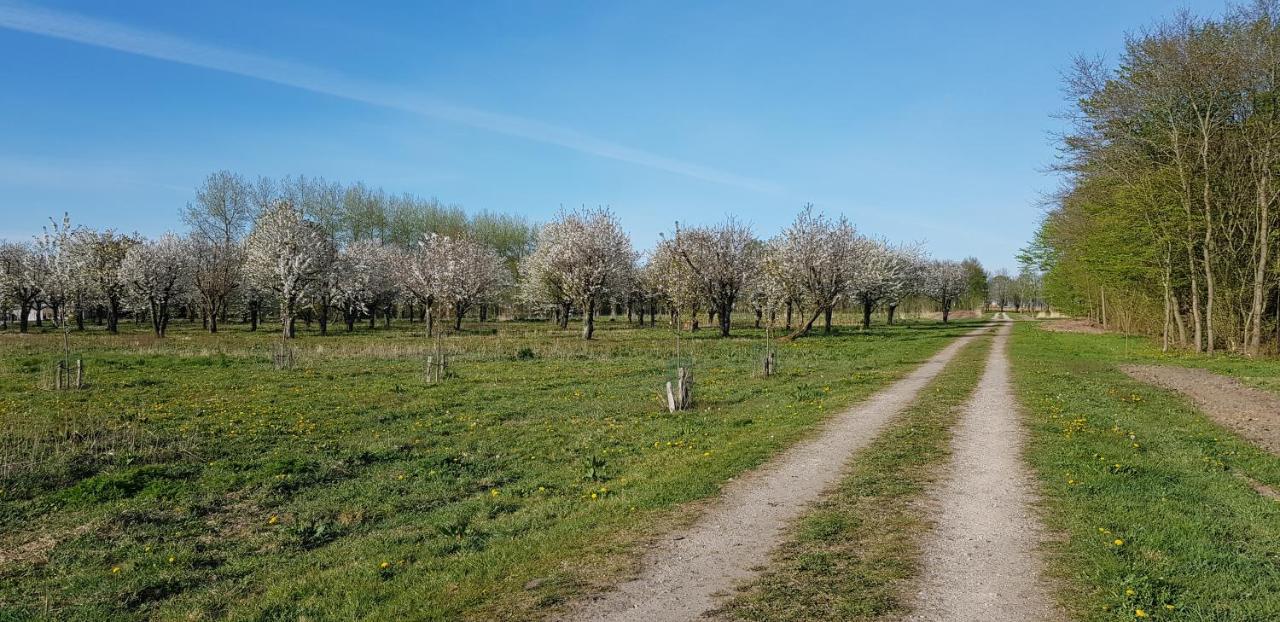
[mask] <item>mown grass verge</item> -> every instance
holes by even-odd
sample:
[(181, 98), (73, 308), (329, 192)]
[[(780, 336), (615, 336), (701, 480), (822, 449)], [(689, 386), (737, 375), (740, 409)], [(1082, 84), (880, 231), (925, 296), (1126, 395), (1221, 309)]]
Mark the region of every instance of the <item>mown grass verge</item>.
[(1280, 486), (1280, 460), (1219, 427), (1176, 394), (1132, 380), (1115, 366), (1153, 357), (1149, 346), (1116, 336), (1052, 333), (1019, 323), (1011, 345), (1015, 383), (1032, 434), (1027, 457), (1040, 478), (1046, 523), (1062, 537), (1046, 545), (1050, 572), (1058, 580), (1060, 601), (1077, 620), (1174, 620), (1255, 621), (1280, 619), (1280, 503), (1257, 494), (1238, 473), (1273, 487)]
[(856, 455), (839, 485), (794, 526), (789, 540), (777, 553), (769, 569), (718, 613), (724, 618), (759, 621), (779, 621), (872, 620), (904, 612), (909, 604), (903, 594), (905, 584), (919, 573), (922, 537), (930, 526), (920, 507), (922, 497), (944, 472), (954, 425), (983, 373), (992, 335), (986, 332), (962, 350), (889, 429)]

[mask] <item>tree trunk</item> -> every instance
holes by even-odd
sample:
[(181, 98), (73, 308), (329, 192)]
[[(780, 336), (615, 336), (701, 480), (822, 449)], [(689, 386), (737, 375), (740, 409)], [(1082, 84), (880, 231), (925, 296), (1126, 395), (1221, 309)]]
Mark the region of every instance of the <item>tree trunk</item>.
[(1164, 312), (1162, 330), (1162, 352), (1167, 352), (1170, 344), (1172, 316), (1171, 270), (1167, 260), (1168, 252), (1166, 256), (1165, 268), (1162, 279)]
[(582, 334), (583, 339), (590, 340), (593, 338), (595, 313), (595, 301), (592, 299), (588, 299), (585, 305), (585, 313)]
[(731, 326), (731, 317), (732, 309), (731, 305), (725, 305), (718, 313), (720, 321), (720, 333), (721, 337), (726, 337), (730, 336)]
[(151, 323), (153, 327), (153, 332), (156, 337), (162, 337), (162, 333), (160, 323), (160, 315), (158, 312), (157, 302), (153, 299), (149, 300), (149, 304), (151, 315)]
[(463, 317), (465, 313), (465, 308), (460, 304), (455, 304), (454, 312), (455, 318), (455, 331), (461, 331), (462, 327), (462, 323)]
[(1261, 347), (1262, 317), (1264, 312), (1266, 291), (1265, 290), (1266, 270), (1269, 259), (1269, 245), (1271, 230), (1269, 211), (1270, 200), (1267, 195), (1269, 191), (1268, 176), (1263, 179), (1258, 192), (1259, 216), (1256, 236), (1259, 245), (1257, 261), (1254, 267), (1252, 311), (1253, 326), (1252, 331), (1246, 326), (1248, 341), (1247, 351), (1251, 355), (1258, 355)]
[(1108, 324), (1106, 310), (1107, 312), (1106, 305), (1105, 288), (1100, 288), (1100, 317), (1102, 326), (1104, 330), (1108, 328)]
[(22, 333), (27, 333), (29, 329), (29, 317), (31, 310), (31, 306), (29, 302), (20, 302), (19, 331)]
[(1190, 286), (1191, 308), (1193, 327), (1193, 341), (1194, 351), (1198, 353), (1203, 351), (1202, 323), (1199, 302), (1200, 298), (1196, 264), (1193, 251), (1193, 242), (1187, 241), (1186, 246), (1187, 257), (1190, 279)]
[(211, 309), (215, 309), (209, 313), (208, 329), (211, 334), (216, 334), (218, 331), (218, 314), (215, 308), (211, 305)]
[(1187, 345), (1187, 340), (1185, 324), (1182, 313), (1180, 300), (1175, 292), (1172, 296), (1172, 312), (1178, 334), (1179, 346), (1184, 349)]
[(318, 318), (320, 329), (320, 336), (328, 336), (329, 310), (329, 305), (326, 303), (321, 303)]
[(829, 306), (823, 311), (824, 319), (824, 335), (829, 335), (832, 331), (832, 324), (833, 306)]
[(35, 322), (35, 326), (38, 328), (43, 326), (42, 317), (42, 309), (43, 305), (40, 300), (36, 300), (34, 304), (35, 314), (36, 312)]
[(1203, 254), (1203, 263), (1206, 287), (1205, 323), (1206, 328), (1205, 341), (1205, 352), (1210, 355), (1214, 354), (1215, 345), (1214, 324), (1214, 308), (1215, 286), (1214, 277), (1210, 261), (1210, 254), (1209, 245), (1210, 233), (1206, 231), (1206, 245), (1202, 248)]
[(118, 334), (118, 327), (120, 311), (118, 299), (108, 299), (107, 331), (113, 334)]
[(259, 312), (258, 303), (256, 301), (250, 305), (250, 331), (256, 331), (259, 323)]
[(384, 328), (390, 329), (392, 321), (392, 318), (395, 313), (395, 308), (394, 304), (389, 304), (386, 308), (384, 319)]
[(558, 320), (560, 329), (567, 330), (570, 314), (571, 306), (566, 303), (562, 303), (559, 307), (559, 311)]
[(656, 302), (650, 304), (650, 309), (649, 313), (650, 319), (650, 326), (652, 327), (656, 325), (656, 316), (657, 306)]
[(811, 330), (818, 317), (822, 315), (822, 311), (820, 309), (815, 311), (808, 321), (802, 326), (794, 332), (788, 335), (787, 339), (792, 340), (808, 334)]
[(755, 322), (754, 327), (759, 330), (763, 317), (763, 309), (757, 308), (755, 311)]
[(865, 299), (863, 301), (863, 318), (862, 325), (864, 329), (869, 329), (871, 325), (871, 317), (874, 305), (874, 301)]
[(894, 320), (896, 309), (899, 303), (889, 303), (887, 310), (887, 325), (894, 325)]
[(785, 326), (785, 330), (789, 331), (792, 329), (793, 317), (793, 302), (789, 301), (786, 304)]

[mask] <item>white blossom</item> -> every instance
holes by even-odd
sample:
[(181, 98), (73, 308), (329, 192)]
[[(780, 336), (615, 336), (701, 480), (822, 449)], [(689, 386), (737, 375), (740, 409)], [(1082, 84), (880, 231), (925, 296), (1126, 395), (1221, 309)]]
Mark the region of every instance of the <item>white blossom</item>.
[(147, 305), (155, 335), (161, 337), (165, 336), (170, 316), (171, 305), (184, 295), (191, 284), (194, 262), (191, 245), (175, 235), (169, 233), (155, 240), (142, 242), (131, 247), (127, 252), (119, 270), (121, 279), (128, 285), (136, 298)]
[(307, 220), (287, 201), (282, 201), (260, 215), (246, 241), (246, 270), (249, 277), (262, 287), (271, 289), (279, 299), (283, 335), (287, 338), (294, 336), (295, 312), (315, 296), (336, 255), (336, 251), (329, 237), (318, 226)]
[[(596, 306), (614, 296), (624, 295), (634, 274), (636, 258), (630, 240), (611, 212), (603, 209), (561, 212), (557, 219), (543, 226), (538, 233), (535, 249), (522, 264), (525, 294), (547, 305), (572, 305), (584, 314), (583, 339), (591, 339), (594, 332), (594, 316)], [(564, 307), (566, 319), (568, 309)]]

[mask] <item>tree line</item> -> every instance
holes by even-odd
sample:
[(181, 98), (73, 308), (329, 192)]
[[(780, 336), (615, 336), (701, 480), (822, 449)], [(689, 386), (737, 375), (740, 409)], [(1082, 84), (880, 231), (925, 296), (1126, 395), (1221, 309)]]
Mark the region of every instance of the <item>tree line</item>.
[(393, 196), (358, 183), (348, 186), (302, 177), (252, 180), (223, 170), (207, 177), (181, 215), (189, 231), (154, 238), (72, 225), (69, 216), (51, 224), (32, 242), (0, 242), (0, 309), (16, 309), (19, 330), (26, 332), (32, 310), (40, 323), (46, 310), (56, 324), (82, 329), (89, 315), (115, 333), (123, 316), (147, 319), (162, 338), (173, 316), (199, 318), (212, 333), (231, 315), (240, 318), (254, 331), (266, 316), (275, 318), (285, 339), (295, 336), (297, 321), (318, 322), (321, 335), (337, 320), (350, 332), (358, 321), (399, 318), (424, 322), (429, 335), (448, 322), (458, 330), (467, 314), (478, 311), (481, 321), (505, 308), (510, 314), (553, 320), (566, 329), (571, 317), (581, 318), (583, 339), (593, 338), (596, 315), (603, 309), (622, 309), (653, 326), (661, 312), (673, 326), (699, 331), (702, 317), (725, 337), (731, 335), (733, 313), (752, 312), (756, 324), (777, 322), (794, 337), (810, 333), (818, 323), (830, 333), (833, 310), (849, 305), (862, 310), (862, 324), (869, 327), (874, 310), (883, 309), (892, 324), (899, 305), (910, 296), (933, 300), (947, 322), (952, 308), (987, 294), (987, 276), (975, 259), (959, 262), (930, 259), (918, 244), (895, 244), (859, 233), (846, 218), (830, 218), (810, 205), (803, 208), (789, 227), (770, 239), (758, 239), (749, 226), (731, 217), (711, 226), (675, 227), (648, 253), (637, 252), (615, 215), (607, 209), (562, 210), (552, 221), (536, 226), (517, 216), (487, 213), (469, 216), (460, 208), (408, 195)]
[(1123, 55), (1114, 66), (1078, 58), (1066, 83), (1075, 100), (1072, 129), (1061, 138), (1066, 183), (1022, 257), (1025, 264), (1044, 271), (1044, 290), (1053, 305), (1124, 330), (1160, 335), (1165, 346), (1210, 353), (1221, 350), (1255, 354), (1280, 342), (1280, 276), (1274, 256), (1280, 177), (1280, 28), (1274, 1), (1229, 8), (1223, 17), (1206, 19), (1183, 13), (1128, 38)]

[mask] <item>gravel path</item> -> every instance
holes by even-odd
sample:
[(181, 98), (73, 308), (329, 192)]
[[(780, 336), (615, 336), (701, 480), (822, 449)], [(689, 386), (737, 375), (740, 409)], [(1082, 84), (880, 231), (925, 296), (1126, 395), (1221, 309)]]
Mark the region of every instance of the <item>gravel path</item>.
[(924, 570), (914, 613), (906, 619), (988, 622), (1061, 619), (1062, 614), (1055, 608), (1040, 575), (1036, 549), (1043, 535), (1032, 509), (1033, 483), (1021, 456), (1024, 435), (1009, 382), (1009, 363), (1006, 351), (1011, 323), (1003, 323), (997, 332), (983, 376), (956, 429), (950, 475), (930, 499), (937, 523), (925, 543), (923, 556)]
[[(719, 598), (755, 574), (784, 536), (785, 527), (836, 481), (851, 454), (867, 444), (891, 421), (970, 339), (966, 337), (956, 340), (901, 380), (828, 422), (818, 436), (797, 446), (757, 470), (736, 479), (726, 486), (719, 499), (689, 529), (661, 538), (645, 557), (640, 576), (597, 598), (579, 603), (563, 620), (669, 622), (695, 620), (719, 605)], [(971, 332), (970, 336), (989, 330), (983, 328)]]

